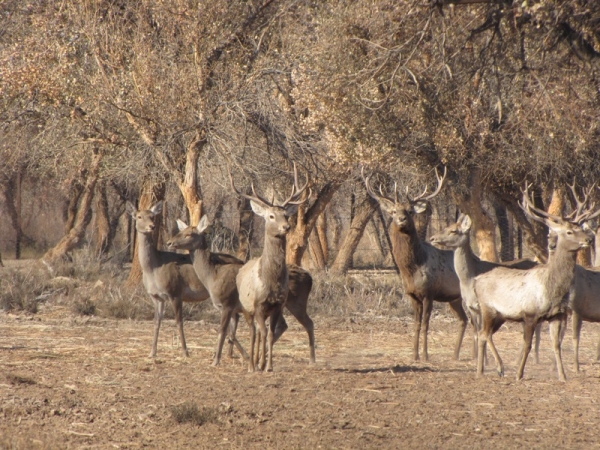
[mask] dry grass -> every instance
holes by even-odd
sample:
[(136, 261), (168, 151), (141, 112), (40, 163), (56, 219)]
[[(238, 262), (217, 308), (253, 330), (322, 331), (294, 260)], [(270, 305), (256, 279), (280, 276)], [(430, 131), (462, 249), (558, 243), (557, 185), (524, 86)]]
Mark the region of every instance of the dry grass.
[(207, 423), (219, 423), (219, 413), (217, 409), (210, 407), (199, 408), (195, 402), (188, 401), (182, 404), (171, 407), (171, 413), (174, 420), (179, 424), (188, 423), (201, 426)]

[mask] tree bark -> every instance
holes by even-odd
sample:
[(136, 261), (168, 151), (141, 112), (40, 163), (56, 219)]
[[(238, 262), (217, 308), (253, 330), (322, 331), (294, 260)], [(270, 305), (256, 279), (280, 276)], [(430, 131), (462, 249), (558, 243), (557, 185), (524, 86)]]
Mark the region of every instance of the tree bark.
[(480, 259), (493, 262), (499, 262), (495, 240), (495, 225), (484, 209), (482, 203), (483, 193), (481, 188), (482, 184), (480, 170), (475, 170), (470, 181), (469, 193), (458, 197), (457, 202), (461, 210), (470, 216), (473, 224), (472, 227), (479, 252)]
[(356, 207), (354, 217), (351, 223), (350, 228), (347, 234), (331, 267), (331, 273), (342, 274), (347, 271), (351, 264), (354, 253), (363, 234), (366, 226), (370, 220), (377, 207), (377, 202), (367, 195), (360, 204)]
[(65, 257), (67, 253), (77, 247), (81, 242), (85, 234), (85, 231), (91, 220), (91, 209), (95, 188), (98, 178), (99, 168), (103, 155), (100, 150), (94, 149), (93, 151), (91, 164), (88, 172), (86, 181), (73, 225), (69, 232), (62, 238), (56, 246), (48, 251), (41, 259), (47, 263), (51, 264), (61, 258)]
[(327, 235), (327, 210), (325, 209), (318, 217), (316, 225), (316, 229), (318, 236), (324, 260), (326, 265), (329, 259), (329, 247)]
[(104, 181), (99, 181), (96, 186), (95, 203), (95, 213), (94, 218), (96, 234), (95, 239), (95, 252), (98, 257), (106, 254), (111, 244), (111, 225), (109, 215), (108, 201), (107, 197), (106, 184)]
[(292, 230), (288, 233), (287, 238), (286, 260), (288, 264), (301, 265), (301, 261), (308, 244), (308, 237), (314, 228), (318, 218), (323, 212), (333, 196), (342, 184), (341, 181), (336, 180), (328, 183), (318, 192), (315, 202), (309, 207), (304, 204), (299, 206), (295, 224), (296, 225), (292, 225)]
[(320, 240), (318, 234), (317, 228), (315, 227), (309, 237), (309, 245), (308, 247), (309, 253), (317, 269), (322, 270), (326, 269), (326, 262)]
[(510, 261), (514, 260), (514, 240), (510, 222), (507, 214), (506, 207), (498, 202), (496, 202), (494, 207), (498, 223), (498, 227), (500, 234), (500, 255), (501, 261)]
[(197, 226), (202, 216), (202, 201), (200, 197), (198, 186), (198, 162), (200, 153), (207, 141), (205, 136), (205, 132), (203, 129), (191, 144), (186, 148), (186, 157), (185, 172), (183, 178), (178, 180), (177, 183), (183, 197), (189, 213), (190, 225)]
[[(164, 183), (157, 184), (152, 182), (146, 182), (139, 200), (138, 210), (146, 210), (148, 209), (157, 202), (164, 199), (166, 187)], [(126, 288), (134, 289), (141, 281), (142, 277), (142, 270), (139, 262), (138, 253), (138, 242), (136, 238), (134, 241), (134, 250), (131, 269), (128, 277), (124, 284)], [(154, 245), (157, 245), (158, 239), (162, 226), (162, 215), (159, 215), (155, 220), (155, 228), (153, 236)], [(133, 233), (137, 235), (135, 231), (135, 222), (133, 222)]]

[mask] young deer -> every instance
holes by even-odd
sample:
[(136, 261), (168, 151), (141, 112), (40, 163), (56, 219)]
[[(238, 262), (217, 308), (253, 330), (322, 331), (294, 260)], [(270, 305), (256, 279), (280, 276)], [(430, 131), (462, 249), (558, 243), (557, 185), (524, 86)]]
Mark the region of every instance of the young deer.
[[(206, 235), (206, 231), (210, 224), (207, 216), (203, 216), (197, 227), (187, 226), (183, 221), (177, 220), (179, 232), (168, 241), (167, 245), (171, 248), (189, 250), (194, 268), (198, 277), (208, 290), (215, 307), (221, 311), (221, 321), (217, 348), (213, 362), (214, 367), (219, 364), (228, 324), (231, 322), (232, 342), (247, 360), (246, 353), (235, 338), (235, 333), (239, 315), (243, 310), (239, 297), (236, 281), (236, 277), (244, 262), (228, 254), (210, 252)], [(314, 325), (306, 311), (308, 297), (312, 287), (312, 278), (308, 272), (296, 266), (288, 265), (289, 277), (289, 291), (286, 306), (304, 327), (309, 335), (310, 355), (310, 362), (315, 363), (314, 334)], [(276, 325), (274, 341), (275, 343), (287, 328), (287, 323), (282, 315)]]
[(474, 278), (478, 275), (489, 271), (500, 266), (506, 266), (521, 269), (530, 269), (538, 264), (533, 260), (519, 260), (501, 264), (487, 261), (480, 260), (472, 251), (470, 243), (470, 231), (473, 223), (468, 215), (460, 214), (457, 222), (448, 226), (444, 230), (430, 238), (431, 243), (449, 248), (454, 251), (454, 268), (459, 279), (461, 296), (468, 310), (471, 322), (475, 331), (475, 343), (474, 355), (477, 355), (477, 346), (478, 334), (481, 327), (481, 313), (478, 301), (474, 291)]
[(492, 335), (507, 321), (524, 322), (524, 343), (516, 378), (522, 379), (527, 358), (531, 349), (534, 330), (540, 321), (546, 320), (551, 322), (551, 332), (559, 380), (566, 381), (561, 354), (561, 331), (566, 322), (569, 294), (572, 288), (575, 275), (575, 263), (577, 251), (590, 245), (592, 238), (579, 225), (590, 213), (585, 213), (571, 220), (546, 213), (534, 207), (525, 188), (523, 207), (532, 218), (547, 225), (557, 237), (555, 250), (550, 254), (547, 264), (542, 264), (527, 270), (523, 270), (505, 267), (498, 267), (475, 277), (473, 284), (473, 288), (481, 309), (482, 326), (480, 330), (477, 375), (483, 375), (483, 351), (488, 341), (497, 364), (498, 375), (503, 376), (505, 368), (493, 342)]
[(154, 218), (162, 212), (163, 204), (161, 200), (148, 210), (141, 211), (128, 201), (126, 207), (127, 211), (134, 219), (137, 232), (138, 250), (138, 256), (143, 275), (143, 285), (150, 296), (155, 306), (155, 323), (153, 343), (150, 357), (156, 357), (159, 330), (164, 313), (165, 301), (170, 301), (173, 306), (183, 352), (185, 356), (189, 356), (186, 344), (183, 328), (182, 307), (184, 302), (200, 302), (205, 300), (209, 297), (209, 293), (196, 275), (189, 256), (170, 252), (159, 251), (155, 247), (152, 237), (155, 227)]
[(405, 293), (411, 300), (415, 313), (415, 329), (413, 341), (413, 360), (419, 360), (419, 343), (421, 328), (423, 326), (423, 355), (425, 360), (429, 360), (427, 336), (433, 301), (446, 302), (461, 322), (454, 350), (454, 359), (458, 359), (461, 345), (467, 323), (467, 317), (462, 305), (459, 280), (454, 270), (453, 255), (451, 251), (437, 249), (430, 244), (421, 240), (418, 235), (413, 218), (415, 214), (425, 212), (428, 202), (439, 193), (443, 185), (446, 173), (441, 178), (436, 170), (438, 187), (432, 194), (425, 196), (427, 189), (416, 198), (410, 198), (407, 193), (405, 202), (400, 203), (396, 189), (395, 199), (377, 195), (369, 185), (369, 177), (364, 179), (367, 191), (393, 219), (390, 225), (390, 236), (392, 240), (392, 252), (399, 269)]
[[(273, 371), (272, 361), (274, 338), (276, 326), (282, 313), (282, 308), (287, 300), (289, 288), (289, 271), (285, 261), (286, 251), (286, 236), (291, 227), (287, 220), (297, 212), (298, 205), (306, 201), (310, 195), (310, 191), (306, 199), (301, 199), (308, 185), (308, 179), (302, 189), (298, 185), (298, 177), (297, 170), (294, 163), (294, 182), (290, 196), (280, 205), (275, 205), (257, 194), (252, 184), (253, 195), (246, 195), (237, 190), (230, 172), (231, 187), (237, 194), (250, 200), (251, 206), (254, 212), (265, 219), (265, 242), (262, 256), (248, 261), (240, 270), (236, 278), (240, 299), (246, 319), (251, 329), (250, 359), (248, 368), (249, 372), (253, 372), (257, 363), (260, 370), (264, 370), (267, 340), (266, 319), (269, 318), (267, 371)], [(255, 318), (259, 328), (260, 351), (255, 352), (256, 329), (254, 325)], [(260, 364), (258, 364), (258, 357), (260, 353)]]

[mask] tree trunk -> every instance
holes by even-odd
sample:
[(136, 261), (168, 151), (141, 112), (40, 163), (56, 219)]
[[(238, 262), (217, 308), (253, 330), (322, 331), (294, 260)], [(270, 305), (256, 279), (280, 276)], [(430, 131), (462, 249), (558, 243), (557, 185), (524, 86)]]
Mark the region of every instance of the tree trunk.
[[(21, 212), (21, 202), (20, 198), (21, 194), (22, 175), (22, 171), (16, 174), (4, 183), (0, 183), (0, 199), (4, 203), (6, 211), (12, 226), (15, 231), (16, 240), (15, 245), (15, 258), (20, 259), (21, 248), (22, 244), (29, 245), (34, 245), (34, 240), (23, 232)], [(16, 175), (21, 172), (21, 179)]]
[(177, 184), (182, 194), (189, 213), (190, 225), (197, 226), (202, 216), (202, 201), (200, 198), (198, 186), (198, 162), (200, 153), (207, 141), (205, 136), (205, 132), (203, 129), (191, 144), (187, 147), (186, 156), (185, 173), (183, 179), (179, 180)]
[(457, 200), (461, 211), (467, 214), (471, 217), (473, 223), (472, 227), (479, 252), (480, 259), (493, 262), (498, 262), (498, 257), (495, 240), (495, 225), (484, 209), (482, 203), (483, 196), (480, 170), (475, 170), (470, 181), (470, 186), (469, 193), (461, 196)]
[[(253, 231), (254, 219), (254, 215), (250, 205), (250, 201), (244, 197), (240, 197), (238, 201), (239, 220), (238, 231), (238, 237), (239, 247), (236, 256), (243, 261), (248, 261), (250, 258), (251, 243)], [(248, 187), (246, 194), (252, 193)]]
[[(139, 201), (138, 210), (146, 210), (148, 209), (157, 202), (164, 199), (166, 187), (164, 183), (156, 184), (152, 182), (147, 182), (144, 186)], [(124, 283), (125, 287), (132, 289), (136, 287), (141, 282), (142, 276), (142, 270), (139, 262), (138, 253), (138, 242), (136, 238), (134, 241), (135, 245), (134, 250), (131, 269), (128, 278)], [(155, 229), (153, 235), (154, 246), (157, 244), (159, 235), (162, 227), (162, 215), (159, 215), (155, 220)], [(135, 229), (135, 222), (133, 222), (133, 233), (137, 236)]]
[(95, 203), (95, 213), (94, 218), (96, 234), (95, 239), (95, 252), (97, 256), (101, 256), (107, 253), (111, 243), (111, 225), (109, 216), (108, 199), (107, 200), (106, 183), (103, 181), (99, 181), (96, 186)]
[(507, 214), (506, 207), (498, 202), (496, 202), (494, 207), (498, 223), (498, 227), (500, 234), (500, 242), (501, 246), (500, 251), (500, 255), (501, 261), (510, 261), (514, 260), (514, 242), (511, 225)]
[(98, 180), (98, 173), (103, 154), (98, 149), (94, 149), (93, 152), (91, 165), (88, 172), (87, 178), (72, 228), (59, 242), (56, 246), (48, 251), (41, 259), (47, 263), (51, 264), (61, 258), (65, 257), (67, 253), (75, 248), (79, 245), (85, 234), (86, 229), (91, 220), (91, 208), (96, 184)]
[(358, 245), (366, 227), (377, 207), (377, 202), (367, 195), (361, 203), (356, 207), (354, 217), (351, 223), (350, 228), (331, 267), (331, 273), (341, 274), (345, 273), (351, 265), (354, 253)]
[(87, 176), (87, 169), (81, 168), (78, 176), (73, 179), (70, 184), (69, 195), (69, 200), (65, 215), (65, 222), (64, 233), (68, 234), (74, 226), (78, 209), (79, 202), (83, 193), (84, 187), (82, 180), (84, 180)]
[(326, 214), (327, 210), (324, 210), (318, 217), (316, 225), (316, 229), (318, 236), (324, 260), (326, 265), (329, 259), (329, 248), (327, 236), (327, 216)]
[(292, 225), (292, 230), (288, 233), (287, 237), (286, 260), (288, 264), (301, 265), (301, 261), (308, 244), (308, 237), (315, 226), (318, 218), (323, 212), (326, 207), (335, 193), (341, 185), (341, 181), (334, 181), (326, 184), (318, 193), (315, 202), (308, 208), (305, 202), (298, 209), (295, 225)]
[(323, 271), (326, 267), (326, 262), (320, 240), (318, 234), (316, 226), (315, 228), (309, 237), (309, 245), (308, 247), (309, 253), (316, 268)]

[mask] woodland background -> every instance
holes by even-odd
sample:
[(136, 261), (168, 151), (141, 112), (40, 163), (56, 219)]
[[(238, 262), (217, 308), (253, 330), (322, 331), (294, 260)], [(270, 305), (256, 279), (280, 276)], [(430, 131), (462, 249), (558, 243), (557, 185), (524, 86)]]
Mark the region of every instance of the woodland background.
[[(99, 264), (134, 262), (128, 283), (137, 284), (132, 225), (125, 211), (126, 199), (146, 208), (160, 198), (168, 200), (160, 241), (173, 232), (177, 217), (196, 224), (202, 214), (208, 214), (214, 224), (213, 248), (236, 253), (244, 258), (261, 254), (262, 224), (229, 188), (228, 165), (239, 187), (251, 186), (282, 199), (292, 184), (292, 161), (297, 163), (302, 180), (308, 175), (313, 194), (296, 219), (288, 241), (288, 259), (312, 269), (343, 273), (350, 267), (394, 267), (386, 230), (387, 219), (366, 192), (360, 175), (363, 168), (391, 195), (395, 185), (414, 194), (435, 183), (434, 168), (448, 167), (447, 185), (418, 224), (424, 237), (454, 220), (459, 209), (474, 219), (474, 242), (482, 259), (508, 260), (526, 254), (545, 260), (545, 229), (529, 223), (517, 204), (526, 181), (534, 184), (538, 206), (558, 212), (571, 208), (572, 195), (567, 186), (587, 187), (598, 180), (600, 143), (600, 3), (582, 0), (513, 0), (241, 1), (126, 1), (122, 0), (42, 1), (5, 0), (0, 3), (0, 250), (4, 258), (41, 258), (49, 268), (84, 257)], [(593, 263), (590, 255), (582, 255), (583, 263)]]

